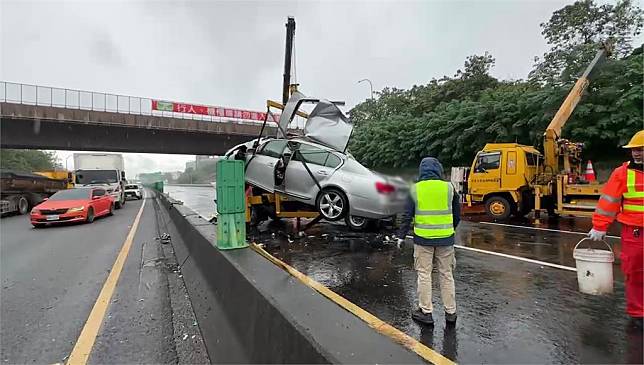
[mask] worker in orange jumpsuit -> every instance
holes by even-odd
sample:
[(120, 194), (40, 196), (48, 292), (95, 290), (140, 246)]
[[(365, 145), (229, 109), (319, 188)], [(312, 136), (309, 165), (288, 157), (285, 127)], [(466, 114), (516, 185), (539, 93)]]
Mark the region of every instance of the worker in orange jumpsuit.
[(626, 311), (632, 319), (632, 324), (641, 329), (644, 315), (644, 173), (644, 129), (635, 134), (627, 145), (622, 146), (631, 150), (631, 160), (616, 168), (603, 188), (601, 197), (592, 218), (593, 227), (588, 234), (590, 238), (596, 241), (603, 240), (610, 225), (615, 219), (622, 224), (621, 237), (622, 248), (621, 253), (621, 267), (625, 277), (626, 305)]

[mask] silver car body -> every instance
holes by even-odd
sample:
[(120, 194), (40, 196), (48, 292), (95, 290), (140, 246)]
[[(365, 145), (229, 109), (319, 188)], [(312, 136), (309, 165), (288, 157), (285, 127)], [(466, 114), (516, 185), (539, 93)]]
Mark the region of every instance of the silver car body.
[[(349, 154), (340, 152), (303, 137), (286, 139), (280, 138), (262, 140), (254, 154), (247, 153), (246, 182), (268, 192), (279, 192), (308, 205), (315, 206), (320, 189), (333, 188), (340, 190), (347, 196), (350, 215), (375, 219), (387, 218), (402, 212), (409, 192), (408, 186), (404, 180), (376, 173), (363, 166)], [(275, 167), (279, 160), (286, 156), (290, 156), (285, 173), (283, 186), (275, 186)], [(387, 193), (378, 192), (376, 183), (394, 186), (394, 191)], [(227, 152), (226, 156), (231, 159), (240, 145)], [(251, 141), (244, 144), (250, 151), (255, 141)], [(301, 153), (294, 155), (292, 149), (299, 149)], [(307, 165), (311, 173), (306, 170)], [(306, 165), (301, 161), (305, 159)]]
[[(321, 189), (333, 188), (342, 191), (348, 199), (350, 215), (367, 218), (380, 219), (392, 216), (403, 211), (409, 192), (408, 186), (402, 179), (386, 176), (370, 170), (359, 163), (346, 151), (353, 127), (341, 110), (333, 103), (327, 100), (307, 97), (299, 92), (294, 92), (283, 109), (278, 124), (277, 138), (261, 138), (237, 146), (225, 153), (227, 158), (239, 158), (235, 153), (242, 145), (247, 148), (246, 161), (246, 182), (268, 192), (279, 192), (308, 205), (315, 206)], [(288, 137), (287, 128), (302, 105), (307, 103), (316, 105), (309, 114), (303, 132), (304, 136)], [(275, 167), (280, 162), (287, 162), (283, 183), (279, 186), (275, 186)], [(383, 185), (387, 188), (384, 192)]]

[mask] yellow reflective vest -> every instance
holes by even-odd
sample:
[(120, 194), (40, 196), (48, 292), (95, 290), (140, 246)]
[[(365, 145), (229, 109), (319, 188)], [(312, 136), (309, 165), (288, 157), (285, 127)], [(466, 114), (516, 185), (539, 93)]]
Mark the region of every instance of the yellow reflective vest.
[(411, 194), (415, 203), (414, 232), (417, 236), (428, 239), (446, 238), (452, 236), (455, 231), (453, 226), (452, 203), (454, 193), (454, 189), (451, 183), (440, 180), (424, 180), (416, 183), (412, 188)]

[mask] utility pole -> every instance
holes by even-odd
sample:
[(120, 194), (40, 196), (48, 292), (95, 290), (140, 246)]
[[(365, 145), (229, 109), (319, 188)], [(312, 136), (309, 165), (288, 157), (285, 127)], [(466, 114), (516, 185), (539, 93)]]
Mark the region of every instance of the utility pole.
[(370, 92), (371, 98), (373, 101), (374, 97), (373, 90), (373, 86), (371, 80), (367, 79), (363, 79), (358, 81), (358, 84), (362, 82), (367, 81), (369, 83), (370, 87)]
[(285, 106), (289, 98), (290, 81), (292, 60), (293, 42), (295, 30), (296, 25), (294, 17), (289, 16), (286, 25), (286, 34), (285, 57), (284, 64), (283, 87), (283, 91), (282, 102)]

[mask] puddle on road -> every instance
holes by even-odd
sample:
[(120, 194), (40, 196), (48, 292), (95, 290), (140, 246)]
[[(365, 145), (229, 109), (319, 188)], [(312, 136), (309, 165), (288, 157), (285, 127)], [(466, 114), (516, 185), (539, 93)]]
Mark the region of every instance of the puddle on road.
[[(464, 363), (480, 362), (497, 363), (608, 363), (641, 362), (642, 335), (626, 331), (627, 321), (624, 312), (623, 285), (618, 280), (615, 295), (602, 297), (585, 296), (577, 292), (576, 273), (458, 249), (455, 275), (459, 318), (456, 329), (446, 328), (436, 277), (434, 281), (435, 328), (424, 328), (411, 321), (410, 313), (416, 306), (416, 275), (412, 268), (413, 261), (411, 243), (403, 251), (383, 242), (392, 232), (372, 233), (352, 233), (341, 225), (323, 223), (309, 230), (305, 237), (297, 238), (292, 233), (292, 224), (288, 220), (264, 225), (258, 232), (249, 234), (249, 238), (264, 244), (267, 250), (300, 271), (373, 314), (452, 359)], [(574, 266), (571, 249), (580, 237), (555, 233), (476, 224), (465, 222), (459, 229), (459, 244)]]

